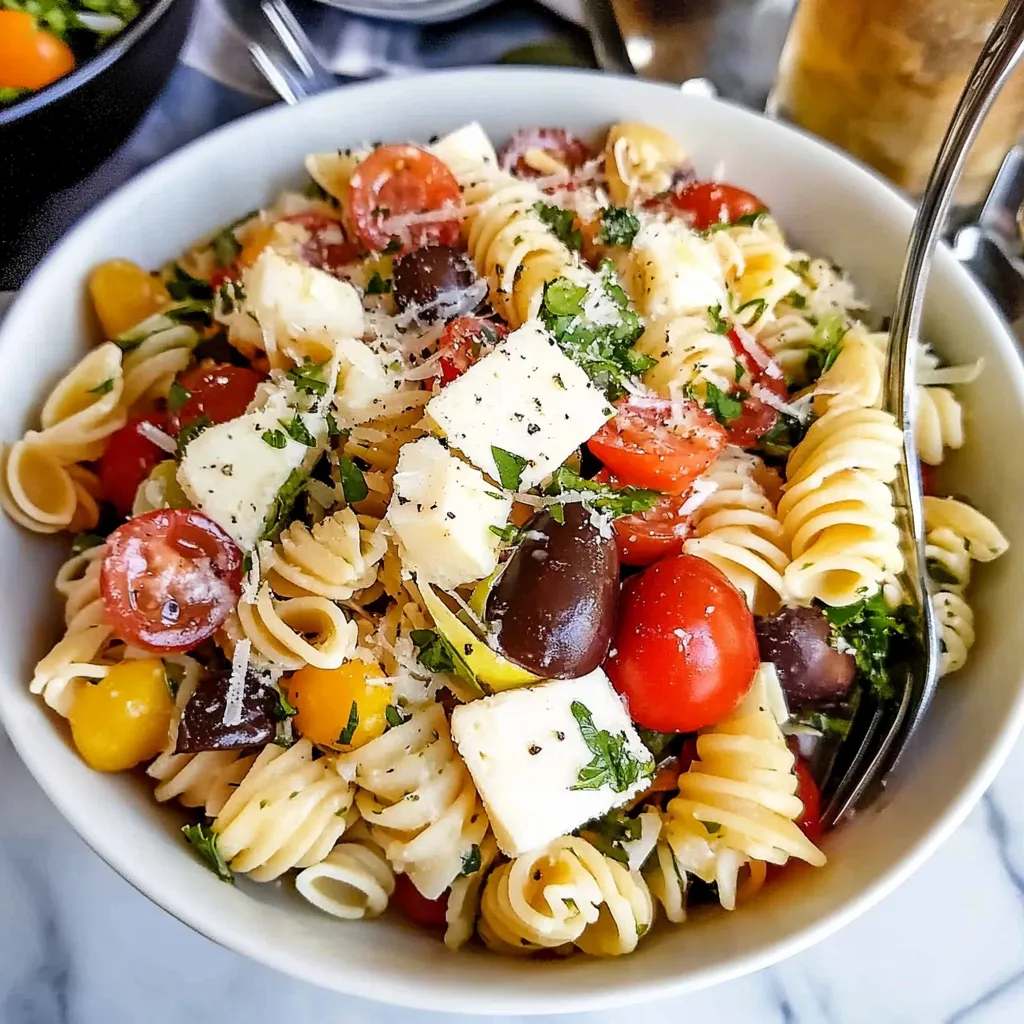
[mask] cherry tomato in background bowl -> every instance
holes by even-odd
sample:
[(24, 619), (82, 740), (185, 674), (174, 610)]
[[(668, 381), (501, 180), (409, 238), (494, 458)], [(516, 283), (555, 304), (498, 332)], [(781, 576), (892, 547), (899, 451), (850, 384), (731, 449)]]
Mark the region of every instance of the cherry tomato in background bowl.
[(109, 535), (100, 580), (105, 617), (120, 640), (156, 653), (188, 651), (217, 630), (235, 608), (241, 589), (242, 553), (228, 534), (216, 523), (198, 511), (158, 509), (130, 519)]
[(625, 698), (632, 719), (642, 726), (662, 732), (691, 732), (722, 720), (737, 707), (750, 688), (759, 660), (754, 621), (743, 597), (716, 567), (695, 556), (681, 554), (663, 558), (624, 583), (619, 605), (619, 615), (610, 655), (604, 666), (616, 690)]

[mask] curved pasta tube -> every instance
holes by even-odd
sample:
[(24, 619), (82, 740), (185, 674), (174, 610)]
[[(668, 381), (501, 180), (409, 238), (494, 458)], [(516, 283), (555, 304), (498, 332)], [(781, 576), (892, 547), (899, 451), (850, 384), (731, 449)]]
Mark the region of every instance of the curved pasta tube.
[(499, 850), (492, 834), (488, 833), (479, 847), (479, 868), (468, 874), (462, 874), (451, 884), (446, 909), (446, 927), (444, 942), (449, 949), (457, 950), (473, 937), (476, 931), (482, 888)]
[(697, 757), (679, 779), (679, 794), (668, 803), (664, 835), (681, 868), (719, 887), (720, 900), (726, 909), (734, 909), (739, 869), (752, 860), (783, 865), (792, 856), (818, 867), (825, 863), (825, 856), (809, 841), (795, 822), (803, 812), (794, 771), (795, 759), (767, 704), (763, 666), (750, 692), (738, 710), (724, 720), (702, 731), (697, 740)]
[(106, 342), (93, 350), (69, 371), (48, 396), (41, 413), (42, 432), (33, 436), (33, 443), (45, 448), (62, 464), (95, 460), (103, 451), (106, 439), (126, 423), (126, 414), (123, 402), (124, 384), (121, 349), (113, 342)]
[(239, 602), (237, 616), (243, 633), (263, 657), (273, 664), (288, 671), (294, 671), (307, 664), (324, 669), (337, 668), (354, 655), (358, 637), (356, 624), (349, 621), (342, 610), (324, 597), (314, 596), (277, 601), (273, 597), (268, 583), (264, 582), (260, 587), (255, 603)]
[(663, 836), (659, 840), (648, 863), (644, 867), (643, 874), (652, 895), (661, 905), (668, 920), (673, 923), (683, 923), (686, 919), (686, 905), (687, 879), (685, 870), (681, 869), (667, 839)]
[(0, 505), (16, 523), (34, 532), (50, 534), (70, 528), (79, 506), (79, 496), (72, 478), (60, 461), (50, 450), (35, 443), (38, 434), (30, 432), (26, 437), (0, 451)]
[(104, 648), (113, 631), (105, 624), (95, 624), (69, 631), (36, 666), (30, 684), (30, 692), (42, 696), (47, 705), (65, 718), (69, 715), (77, 690), (89, 680), (95, 681), (106, 677), (110, 667), (102, 658)]
[(415, 712), (409, 720), (359, 748), (338, 758), (338, 770), (354, 770), (359, 791), (355, 799), (359, 811), (396, 872), (408, 874), (417, 889), (428, 899), (438, 898), (461, 873), (464, 857), (482, 843), (490, 825), (467, 768), (455, 752), (443, 708), (436, 704)]
[(881, 406), (883, 394), (884, 355), (870, 340), (851, 329), (842, 341), (839, 353), (831, 367), (820, 375), (814, 386), (814, 399), (815, 411), (818, 415), (843, 409), (875, 409)]
[(163, 314), (157, 314), (131, 330), (128, 335), (133, 340), (126, 346), (122, 365), (124, 380), (123, 404), (127, 409), (144, 399), (153, 400), (165, 398), (176, 375), (188, 367), (192, 357), (192, 352), (200, 339), (198, 333), (190, 326), (178, 323)]
[(352, 802), (353, 788), (342, 779), (325, 758), (314, 760), (312, 744), (303, 738), (288, 749), (270, 743), (263, 749), (212, 822), (211, 828), (218, 838), (218, 847), (233, 871), (247, 874), (255, 881), (271, 881), (290, 869), (307, 867), (323, 861), (345, 830), (347, 814)]
[(353, 510), (346, 508), (308, 528), (300, 521), (294, 522), (283, 530), (269, 566), (265, 568), (267, 579), (274, 592), (289, 597), (318, 596), (338, 601), (349, 600), (356, 591), (370, 586), (377, 577), (377, 567), (387, 548), (387, 539), (375, 530), (377, 523), (367, 517), (358, 518)]
[(76, 496), (76, 509), (68, 528), (72, 533), (92, 530), (98, 524), (100, 513), (99, 502), (103, 495), (101, 483), (97, 474), (81, 465), (71, 464), (65, 468), (70, 479)]
[(519, 857), (494, 869), (485, 883), (481, 901), (479, 933), (486, 945), (494, 951), (512, 955), (523, 955), (539, 949), (557, 949), (574, 944), (590, 954), (608, 956), (631, 952), (653, 921), (653, 901), (642, 876), (598, 852), (588, 841), (574, 835), (558, 838), (542, 850)]
[(658, 360), (643, 376), (644, 384), (665, 397), (674, 397), (682, 388), (691, 387), (700, 399), (704, 399), (708, 381), (727, 393), (736, 381), (736, 358), (728, 338), (711, 330), (705, 315), (653, 318), (648, 321), (635, 347), (642, 353)]
[(100, 588), (100, 576), (106, 545), (100, 544), (71, 556), (59, 568), (55, 581), (55, 587), (65, 600), (65, 623), (67, 631), (72, 632), (91, 626), (105, 624), (103, 605)]
[(690, 166), (688, 154), (674, 137), (654, 126), (635, 122), (619, 122), (610, 128), (605, 141), (605, 170), (609, 195), (614, 204), (621, 206), (642, 195), (650, 196), (668, 190), (679, 176), (686, 173)]
[(783, 496), (778, 505), (778, 515), (793, 559), (783, 575), (787, 597), (803, 604), (816, 598), (832, 606), (852, 604), (877, 591), (885, 580), (902, 570), (903, 564), (890, 484), (901, 456), (902, 435), (891, 414), (877, 409), (832, 409), (814, 423), (789, 458)]
[(758, 342), (766, 349), (782, 370), (787, 380), (799, 385), (808, 383), (808, 366), (812, 355), (817, 349), (815, 342), (815, 325), (803, 312), (787, 307), (783, 302), (777, 309), (775, 318), (766, 323), (759, 323), (754, 329)]
[(915, 436), (916, 448), (922, 461), (930, 465), (938, 465), (943, 461), (945, 449), (960, 449), (964, 442), (963, 413), (961, 404), (949, 388), (938, 386), (919, 386), (914, 389), (915, 403)]
[(716, 486), (693, 514), (694, 535), (684, 543), (684, 551), (709, 561), (722, 571), (734, 586), (743, 593), (751, 610), (757, 615), (767, 615), (777, 610), (786, 593), (783, 576), (790, 561), (783, 529), (772, 504), (755, 475), (763, 465), (759, 458), (730, 445), (702, 478)]
[(321, 861), (299, 872), (295, 880), (296, 889), (308, 902), (327, 913), (344, 920), (354, 920), (377, 917), (385, 910), (395, 887), (395, 876), (382, 852), (372, 844), (346, 840), (340, 843)]

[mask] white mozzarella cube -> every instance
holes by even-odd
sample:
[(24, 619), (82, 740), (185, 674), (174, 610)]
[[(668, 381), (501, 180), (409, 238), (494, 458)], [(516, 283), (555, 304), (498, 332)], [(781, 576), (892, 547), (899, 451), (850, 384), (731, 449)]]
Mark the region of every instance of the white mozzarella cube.
[(525, 461), (520, 480), (520, 490), (535, 486), (557, 469), (580, 445), (591, 437), (614, 412), (602, 392), (592, 385), (583, 369), (567, 356), (538, 322), (532, 320), (518, 329), (459, 378), (445, 386), (426, 406), (426, 414), (454, 447), (494, 480), (502, 479), (492, 450), (496, 447)]
[[(498, 845), (510, 858), (534, 850), (623, 804), (648, 785), (655, 765), (604, 671), (598, 669), (583, 677), (511, 690), (455, 707), (451, 720), (452, 735), (471, 774), (488, 813)], [(597, 731), (607, 731), (615, 740), (616, 755), (610, 764), (597, 755), (585, 736), (587, 716)], [(636, 777), (630, 784), (614, 774), (617, 770)], [(582, 783), (596, 788), (577, 788)]]
[(445, 590), (486, 577), (496, 568), (500, 539), (490, 528), (505, 526), (511, 509), (511, 498), (491, 485), (477, 470), (452, 455), (436, 438), (426, 437), (407, 444), (401, 448), (393, 482), (394, 492), (387, 511), (387, 519), (399, 540), (404, 567)]
[(497, 157), (493, 145), (479, 123), (472, 122), (443, 137), (428, 147), (428, 151), (446, 164), (461, 184), (463, 176), (485, 166), (497, 169)]
[[(208, 428), (188, 444), (177, 472), (178, 483), (192, 504), (216, 522), (246, 551), (254, 547), (275, 507), (275, 500), (295, 472), (310, 468), (322, 448), (326, 433), (326, 421), (319, 415), (303, 414), (298, 417), (316, 444), (311, 447), (292, 438), (283, 426), (295, 413), (275, 403), (270, 407)], [(284, 440), (283, 447), (273, 447), (263, 436), (269, 432), (277, 444)]]

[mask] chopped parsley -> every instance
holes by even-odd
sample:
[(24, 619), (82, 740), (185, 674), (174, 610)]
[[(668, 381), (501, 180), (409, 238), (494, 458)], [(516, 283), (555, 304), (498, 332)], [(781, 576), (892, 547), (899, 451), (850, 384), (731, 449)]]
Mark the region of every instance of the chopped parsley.
[(763, 298), (755, 298), (744, 303), (735, 310), (735, 314), (745, 326), (749, 326), (759, 320), (764, 314), (767, 308), (767, 301)]
[(518, 544), (526, 531), (524, 527), (517, 526), (511, 522), (503, 526), (490, 525), (489, 530), (507, 544), (512, 545)]
[(679, 738), (680, 734), (676, 733), (666, 733), (660, 732), (640, 726), (636, 726), (638, 734), (641, 740), (656, 760), (660, 760), (667, 753), (674, 742)]
[(708, 227), (707, 233), (711, 233), (736, 227), (741, 227), (745, 226), (749, 227), (756, 226), (760, 219), (769, 213), (767, 209), (762, 209), (757, 211), (742, 215), (732, 220), (727, 220), (716, 222)]
[(178, 693), (179, 688), (184, 678), (184, 666), (177, 662), (171, 661), (167, 659), (162, 659), (162, 663), (165, 675), (165, 681), (172, 699), (176, 698)]
[(359, 724), (359, 711), (357, 701), (353, 699), (351, 705), (347, 722), (344, 728), (338, 735), (337, 742), (340, 745), (347, 745), (351, 743)]
[(717, 334), (727, 334), (731, 328), (730, 322), (722, 317), (722, 307), (720, 303), (708, 307), (708, 313), (711, 324), (712, 331)]
[(183, 456), (188, 445), (205, 430), (213, 425), (209, 415), (205, 413), (199, 417), (182, 426), (177, 434), (175, 458), (180, 461)]
[(658, 491), (629, 486), (617, 489), (593, 480), (584, 479), (574, 470), (564, 464), (555, 471), (547, 488), (547, 494), (556, 495), (567, 492), (584, 493), (583, 503), (588, 507), (614, 518), (645, 512), (654, 506), (663, 495)]
[(373, 295), (384, 294), (391, 293), (393, 286), (393, 280), (390, 278), (383, 278), (379, 272), (374, 271), (367, 284), (366, 289), (366, 294)]
[(289, 436), (297, 442), (311, 448), (316, 446), (316, 440), (309, 430), (299, 414), (297, 413), (289, 420), (279, 420), (279, 422)]
[(815, 326), (811, 341), (811, 351), (808, 359), (807, 372), (812, 380), (829, 370), (840, 354), (842, 340), (849, 328), (840, 314), (836, 313), (821, 317)]
[(184, 825), (181, 830), (185, 838), (204, 862), (209, 869), (223, 881), (234, 884), (234, 877), (217, 845), (217, 836), (206, 824)]
[(176, 380), (171, 383), (168, 393), (167, 398), (168, 409), (173, 412), (179, 411), (188, 401), (192, 397), (191, 392)]
[(399, 707), (393, 704), (388, 704), (385, 709), (386, 730), (392, 728), (398, 727), (406, 722), (408, 718)]
[(785, 297), (783, 301), (794, 309), (805, 309), (807, 305), (807, 300), (805, 296), (793, 290)]
[(951, 572), (939, 559), (929, 558), (926, 563), (928, 576), (935, 582), (941, 585), (956, 586), (961, 582), (956, 575)]
[(114, 378), (112, 377), (101, 382), (95, 387), (87, 390), (89, 394), (103, 395), (112, 391), (114, 387)]
[(522, 471), (528, 465), (528, 460), (518, 455), (492, 445), (491, 452), (502, 487), (511, 491), (517, 491), (520, 486)]
[(467, 876), (475, 873), (480, 870), (482, 862), (480, 847), (476, 844), (472, 844), (469, 850), (462, 854), (461, 860), (462, 864), (460, 872), (460, 876)]
[(478, 686), (476, 677), (456, 648), (436, 629), (417, 629), (410, 632), (410, 638), (417, 649), (417, 660), (432, 673), (451, 675), (469, 682), (474, 688)]
[(579, 252), (582, 247), (582, 233), (576, 225), (576, 220), (574, 211), (542, 202), (536, 202), (533, 208), (541, 220), (556, 236), (566, 247), (575, 252)]
[(338, 438), (343, 434), (332, 412), (328, 411), (325, 414), (326, 423), (327, 425), (328, 437), (333, 440)]
[(824, 735), (833, 735), (844, 739), (849, 732), (852, 723), (850, 718), (830, 714), (820, 711), (806, 709), (791, 717), (791, 723), (808, 727)]
[(284, 449), (287, 444), (287, 438), (283, 431), (276, 429), (271, 430), (267, 429), (261, 436), (262, 440), (270, 447), (276, 449)]
[(85, 551), (105, 543), (106, 538), (100, 534), (89, 532), (83, 532), (75, 535), (71, 548), (71, 555), (77, 555)]
[(277, 540), (282, 530), (287, 524), (293, 508), (306, 487), (308, 479), (307, 473), (302, 468), (295, 468), (291, 473), (276, 495), (262, 529), (259, 539), (273, 542)]
[(585, 743), (594, 756), (590, 762), (580, 769), (576, 783), (572, 786), (572, 790), (599, 789), (607, 785), (616, 793), (625, 792), (642, 777), (654, 774), (654, 760), (640, 762), (628, 747), (626, 733), (612, 734), (606, 730), (597, 730), (589, 709), (579, 701), (572, 701), (571, 709)]
[(785, 458), (800, 441), (806, 433), (807, 425), (801, 423), (795, 419), (780, 413), (775, 423), (757, 442), (756, 449), (766, 457), (775, 458)]
[(728, 394), (709, 381), (706, 385), (705, 399), (703, 405), (723, 426), (727, 426), (742, 415), (743, 409), (742, 393)]
[(303, 365), (294, 367), (288, 370), (286, 376), (293, 383), (297, 390), (319, 397), (324, 396), (329, 388), (324, 376), (325, 364), (318, 364), (307, 361)]
[(600, 241), (608, 245), (630, 247), (634, 239), (640, 228), (640, 223), (637, 217), (628, 208), (612, 206), (604, 209), (601, 214), (601, 228), (598, 236)]
[(231, 227), (222, 230), (212, 239), (211, 246), (214, 257), (218, 267), (225, 268), (229, 267), (234, 263), (243, 249)]
[(617, 808), (602, 817), (586, 823), (578, 830), (578, 834), (605, 855), (622, 864), (628, 864), (628, 854), (624, 844), (640, 840), (642, 828), (639, 818), (630, 818), (622, 808)]
[(356, 503), (365, 499), (369, 493), (369, 488), (363, 472), (350, 457), (342, 455), (339, 459), (339, 466), (342, 488), (345, 499), (348, 504)]
[(169, 295), (176, 301), (195, 300), (210, 302), (213, 297), (213, 289), (209, 282), (190, 275), (180, 264), (175, 262), (165, 269), (165, 273), (170, 275), (164, 282)]
[(844, 641), (852, 650), (860, 676), (876, 695), (883, 699), (892, 697), (894, 692), (890, 676), (890, 669), (900, 641), (909, 635), (908, 609), (903, 608), (891, 611), (887, 608), (883, 595), (880, 593), (852, 605), (836, 607), (825, 606), (824, 611), (832, 629), (833, 636)]

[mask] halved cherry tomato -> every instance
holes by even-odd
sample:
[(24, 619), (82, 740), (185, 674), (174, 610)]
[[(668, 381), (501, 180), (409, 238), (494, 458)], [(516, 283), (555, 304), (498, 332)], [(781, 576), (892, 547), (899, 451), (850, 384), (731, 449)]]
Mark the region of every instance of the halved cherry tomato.
[(617, 691), (626, 699), (631, 718), (642, 726), (664, 732), (691, 732), (719, 721), (735, 710), (750, 688), (759, 660), (754, 621), (743, 597), (717, 568), (699, 557), (681, 554), (664, 558), (625, 582), (620, 599), (618, 623), (605, 669)]
[(935, 468), (922, 462), (920, 465), (920, 469), (923, 493), (927, 496), (932, 496), (936, 494), (935, 479)]
[(820, 840), (823, 830), (821, 820), (821, 799), (820, 792), (807, 763), (799, 754), (794, 740), (790, 740), (790, 746), (796, 758), (794, 771), (797, 779), (797, 795), (803, 804), (803, 812), (797, 823), (808, 839), (816, 843)]
[(138, 429), (141, 423), (148, 423), (164, 431), (168, 430), (167, 415), (161, 411), (132, 417), (124, 427), (112, 434), (100, 459), (98, 467), (103, 496), (112, 503), (119, 514), (123, 516), (128, 515), (131, 510), (138, 487), (156, 465), (169, 456)]
[(561, 128), (540, 127), (518, 130), (498, 153), (500, 167), (520, 178), (534, 178), (547, 176), (552, 171), (539, 169), (531, 165), (527, 158), (529, 151), (540, 151), (549, 156), (570, 171), (575, 171), (595, 155), (590, 146), (577, 136)]
[[(755, 347), (762, 359), (761, 363), (752, 356), (734, 331), (729, 331), (729, 339), (736, 357), (745, 369), (744, 379), (736, 382), (748, 391), (755, 384), (766, 389), (784, 401), (788, 401), (789, 394), (783, 373), (766, 349), (751, 337), (746, 344)], [(744, 448), (752, 446), (777, 423), (779, 414), (774, 408), (749, 394), (743, 401), (743, 410), (739, 417), (729, 422), (726, 428), (733, 444)], [(768, 369), (762, 362), (770, 365)]]
[(434, 900), (429, 900), (421, 894), (407, 875), (398, 873), (395, 878), (395, 888), (393, 896), (396, 903), (409, 918), (417, 924), (429, 927), (443, 927), (446, 922), (446, 914), (449, 895), (447, 891)]
[(75, 58), (70, 48), (60, 39), (39, 27), (31, 14), (18, 11), (0, 10), (0, 87), (38, 90), (69, 73), (75, 68)]
[(287, 222), (299, 224), (309, 232), (309, 239), (300, 247), (300, 257), (307, 263), (329, 273), (333, 273), (358, 259), (361, 249), (355, 242), (347, 238), (341, 222), (324, 214), (312, 212), (305, 212), (282, 218)]
[(158, 509), (133, 518), (109, 534), (100, 580), (105, 616), (118, 638), (131, 645), (155, 652), (187, 651), (211, 635), (222, 625), (236, 605), (241, 588), (242, 553), (233, 540), (219, 525), (198, 511)]
[(683, 214), (692, 228), (699, 230), (705, 230), (715, 224), (733, 222), (741, 217), (767, 211), (766, 205), (756, 196), (744, 190), (730, 185), (713, 182), (696, 182), (656, 198), (660, 209), (669, 209)]
[(174, 435), (185, 425), (205, 415), (215, 424), (225, 422), (243, 415), (254, 396), (258, 385), (265, 379), (264, 375), (250, 368), (227, 364), (197, 365), (183, 374), (177, 382), (189, 393), (188, 399), (169, 416), (167, 429)]
[(458, 182), (443, 162), (419, 147), (402, 144), (378, 147), (358, 166), (350, 179), (349, 212), (355, 234), (369, 250), (379, 251), (397, 243), (403, 252), (432, 244), (454, 245), (460, 236), (458, 218), (407, 225), (401, 233), (388, 230), (388, 219), (439, 210), (447, 204), (455, 206), (462, 202)]
[[(442, 387), (459, 377), (509, 333), (508, 326), (501, 322), (473, 316), (461, 316), (453, 319), (446, 326), (438, 342), (438, 349), (442, 354), (439, 364), (440, 372), (439, 379)], [(439, 377), (435, 377), (425, 383), (430, 387)]]
[(684, 493), (692, 482), (708, 468), (727, 443), (727, 435), (723, 428), (695, 402), (682, 403), (661, 399), (634, 400), (627, 397), (618, 401), (616, 417), (605, 424), (587, 443), (592, 454), (602, 462), (614, 476), (624, 483), (677, 495)]
[[(613, 522), (621, 563), (633, 566), (646, 566), (666, 555), (680, 552), (684, 541), (690, 532), (690, 517), (679, 512), (686, 500), (686, 495), (664, 495), (647, 511), (618, 518)], [(606, 469), (602, 469), (593, 478), (598, 482), (617, 488), (624, 486)]]

